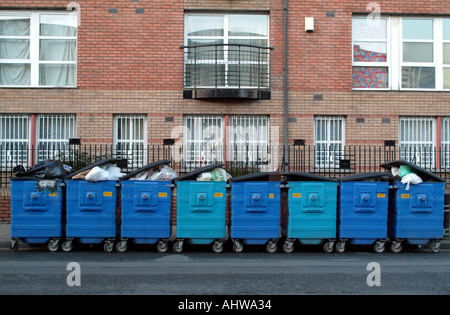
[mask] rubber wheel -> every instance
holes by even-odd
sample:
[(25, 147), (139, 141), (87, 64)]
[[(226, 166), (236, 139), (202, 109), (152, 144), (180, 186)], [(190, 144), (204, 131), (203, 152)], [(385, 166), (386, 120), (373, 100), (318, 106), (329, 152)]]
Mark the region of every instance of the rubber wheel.
[(214, 242), (212, 246), (212, 250), (216, 253), (221, 253), (223, 251), (224, 247), (224, 246), (223, 242)]
[(390, 249), (391, 247), (391, 252), (396, 253), (400, 253), (402, 250), (402, 245), (403, 244), (394, 242), (393, 244), (392, 242)]
[(339, 253), (343, 253), (345, 250), (345, 242), (337, 242), (335, 248), (336, 252)]
[(114, 243), (110, 242), (105, 242), (104, 244), (104, 248), (103, 246), (105, 253), (111, 253), (113, 251), (114, 247)]
[(277, 243), (273, 242), (268, 242), (266, 245), (266, 251), (269, 253), (275, 253), (277, 250)]
[(331, 241), (325, 243), (323, 248), (325, 253), (331, 253), (333, 252), (334, 242), (329, 242)]
[(431, 252), (434, 253), (438, 253), (440, 251), (440, 247), (441, 243), (435, 240), (434, 239), (431, 243), (430, 248)]
[(126, 241), (119, 241), (116, 245), (116, 251), (120, 253), (124, 253), (128, 250), (128, 246)]
[(176, 241), (173, 246), (173, 251), (176, 253), (181, 253), (183, 251), (183, 247), (181, 243), (178, 241)]
[(62, 243), (61, 248), (63, 252), (71, 252), (73, 249), (73, 243), (70, 241), (66, 241)]
[(375, 243), (373, 248), (375, 253), (383, 253), (385, 250), (385, 243), (383, 242), (377, 242)]
[(159, 241), (157, 244), (157, 251), (161, 253), (164, 253), (168, 251), (169, 246), (167, 242)]
[(243, 244), (239, 242), (235, 242), (233, 245), (233, 251), (236, 253), (241, 253), (243, 250)]
[(294, 250), (294, 245), (293, 243), (285, 242), (283, 245), (283, 251), (286, 253), (292, 253)]
[(49, 252), (55, 252), (59, 251), (59, 240), (50, 240), (47, 245), (47, 248)]

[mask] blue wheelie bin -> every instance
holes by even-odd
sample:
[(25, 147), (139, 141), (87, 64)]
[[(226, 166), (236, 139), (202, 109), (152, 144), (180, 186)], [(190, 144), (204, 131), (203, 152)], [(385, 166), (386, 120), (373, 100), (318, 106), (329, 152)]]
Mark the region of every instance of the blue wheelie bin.
[(283, 220), (283, 233), (287, 236), (282, 250), (287, 253), (293, 252), (294, 248), (294, 244), (297, 240), (300, 244), (314, 245), (318, 245), (322, 244), (325, 252), (329, 253), (333, 251), (336, 238), (337, 204), (337, 180), (317, 175), (305, 173), (289, 173), (285, 174), (288, 191), (288, 212), (287, 219)]
[(277, 249), (277, 243), (280, 237), (280, 197), (281, 173), (277, 172), (258, 172), (230, 179), (231, 193), (231, 221), (230, 236), (233, 243), (233, 250), (238, 253), (243, 251), (243, 245), (266, 245), (267, 252), (275, 252)]
[(64, 190), (63, 180), (66, 174), (62, 164), (57, 161), (47, 161), (36, 164), (28, 170), (17, 175), (11, 178), (11, 249), (17, 250), (19, 245), (19, 240), (32, 244), (47, 244), (47, 249), (52, 252), (58, 251), (61, 239), (63, 235)]
[(77, 175), (90, 170), (96, 166), (101, 166), (111, 164), (116, 164), (119, 166), (125, 166), (127, 162), (124, 160), (112, 158), (114, 159), (106, 159), (92, 164), (76, 172), (69, 175), (66, 180), (66, 238), (61, 247), (63, 251), (68, 252), (72, 251), (74, 242), (85, 244), (99, 244), (104, 242), (104, 251), (109, 253), (113, 251), (117, 232), (116, 220), (117, 192), (118, 181), (114, 180), (90, 181), (83, 179), (75, 179)]
[(176, 179), (177, 209), (176, 239), (172, 250), (177, 253), (182, 252), (184, 243), (195, 244), (213, 244), (212, 248), (214, 252), (222, 252), (226, 235), (226, 205), (227, 181), (197, 181), (196, 179), (201, 173), (212, 171), (217, 168), (222, 168), (226, 164), (215, 164), (200, 168)]
[(153, 244), (157, 243), (157, 250), (160, 252), (166, 252), (168, 248), (168, 244), (171, 234), (171, 209), (173, 182), (172, 180), (164, 180), (160, 181), (150, 180), (141, 180), (133, 179), (136, 175), (149, 170), (154, 170), (171, 163), (170, 159), (149, 164), (139, 169), (120, 178), (121, 196), (121, 202), (120, 241), (115, 245), (118, 252), (127, 252), (128, 242), (136, 244)]
[(391, 241), (391, 251), (397, 253), (402, 250), (402, 243), (421, 246), (426, 245), (430, 247), (431, 251), (437, 253), (440, 249), (441, 241), (444, 236), (444, 207), (445, 181), (434, 174), (412, 163), (400, 160), (380, 165), (389, 170), (393, 167), (407, 166), (422, 179), (423, 183), (407, 185), (397, 181), (392, 185), (389, 198), (389, 207), (388, 234)]
[(372, 245), (375, 252), (379, 253), (384, 252), (387, 239), (387, 231), (389, 186), (393, 179), (392, 174), (385, 172), (372, 172), (346, 176), (339, 179), (338, 236), (339, 240), (336, 245), (336, 251), (340, 253), (344, 252), (346, 243), (360, 245)]

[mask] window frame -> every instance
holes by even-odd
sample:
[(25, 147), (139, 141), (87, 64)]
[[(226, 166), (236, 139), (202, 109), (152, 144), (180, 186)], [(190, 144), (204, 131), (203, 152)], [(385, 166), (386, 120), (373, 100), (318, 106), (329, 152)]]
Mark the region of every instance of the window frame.
[[(0, 88), (77, 88), (78, 49), (78, 16), (76, 11), (50, 10), (37, 10), (27, 11), (29, 10), (20, 11), (0, 10), (0, 16), (9, 17), (26, 18), (30, 18), (30, 32), (29, 36), (12, 36), (0, 35), (0, 39), (28, 39), (30, 43), (30, 54), (29, 59), (0, 59), (0, 64), (14, 64), (18, 63), (23, 64), (30, 64), (30, 85), (0, 85)], [(61, 15), (74, 16), (77, 24), (77, 34), (74, 36), (40, 36), (40, 15)], [(45, 39), (62, 40), (75, 40), (75, 60), (71, 61), (52, 61), (40, 60), (40, 41)], [(74, 76), (74, 85), (39, 85), (39, 77), (40, 65), (44, 64), (60, 64), (75, 65)]]
[[(340, 149), (335, 150), (332, 152), (338, 152), (339, 156), (345, 156), (346, 127), (346, 116), (337, 116), (321, 115), (314, 117), (314, 168), (317, 169), (328, 168), (332, 168), (339, 167), (339, 160), (334, 159), (337, 155), (333, 154), (333, 158), (330, 157), (331, 150), (329, 148), (332, 146), (340, 146)], [(341, 136), (341, 140), (331, 140), (330, 138), (331, 122), (340, 122), (341, 126), (339, 132)], [(318, 140), (317, 125), (320, 122), (326, 124), (326, 130), (327, 136), (325, 140)], [(317, 147), (326, 145), (325, 155), (323, 158), (320, 154), (321, 150)], [(322, 164), (322, 158), (325, 161)]]
[[(1, 150), (0, 155), (2, 167), (11, 168), (17, 166), (15, 165), (23, 164), (27, 165), (30, 158), (31, 142), (31, 115), (25, 114), (1, 114), (0, 117), (1, 124), (0, 125), (0, 146)], [(15, 136), (7, 138), (3, 138), (4, 134), (6, 131), (6, 125), (2, 125), (4, 121), (7, 120), (11, 121), (19, 118), (23, 122), (21, 130), (17, 129), (22, 136), (22, 137)], [(8, 131), (15, 130), (15, 128), (11, 128), (11, 124)], [(18, 147), (24, 146), (23, 150)], [(10, 147), (12, 143), (13, 148)], [(23, 151), (23, 154), (19, 153)]]

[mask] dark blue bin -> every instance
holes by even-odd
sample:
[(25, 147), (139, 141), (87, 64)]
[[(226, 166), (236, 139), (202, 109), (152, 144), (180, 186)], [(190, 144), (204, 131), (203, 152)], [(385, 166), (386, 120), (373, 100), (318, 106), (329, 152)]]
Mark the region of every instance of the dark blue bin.
[(11, 181), (11, 248), (18, 249), (18, 241), (21, 240), (26, 243), (35, 244), (46, 244), (49, 251), (55, 251), (59, 250), (60, 241), (63, 235), (63, 228), (62, 224), (63, 214), (63, 194), (62, 181), (58, 179), (44, 179), (38, 180), (31, 178), (23, 178), (13, 177)]
[(391, 251), (398, 253), (402, 250), (402, 242), (414, 245), (429, 245), (431, 251), (437, 253), (440, 249), (441, 241), (444, 236), (444, 207), (445, 185), (444, 180), (428, 171), (414, 164), (404, 161), (395, 161), (393, 162), (380, 165), (390, 170), (393, 166), (407, 165), (422, 179), (423, 183), (409, 185), (409, 190), (406, 184), (394, 183), (391, 187), (389, 202), (389, 212), (388, 231), (389, 237), (392, 242), (391, 247)]
[(344, 252), (346, 243), (361, 245), (373, 245), (374, 251), (379, 253), (384, 252), (387, 239), (388, 215), (389, 185), (394, 178), (388, 173), (375, 172), (347, 176), (339, 179), (339, 196), (338, 219), (338, 236), (339, 240), (336, 244), (336, 251), (340, 253)]
[(275, 252), (277, 249), (277, 243), (280, 237), (280, 197), (281, 173), (273, 172), (263, 172), (259, 173), (250, 174), (230, 179), (231, 191), (231, 223), (230, 236), (233, 242), (233, 251), (242, 253), (243, 245), (261, 245), (265, 244), (267, 252)]
[(62, 250), (66, 252), (72, 251), (74, 242), (86, 244), (99, 244), (104, 242), (104, 252), (111, 252), (114, 248), (114, 244), (117, 234), (116, 214), (118, 181), (110, 180), (91, 182), (84, 179), (72, 179), (78, 174), (94, 167), (114, 163), (118, 164), (127, 163), (117, 159), (106, 159), (90, 165), (68, 176), (66, 180), (66, 240), (62, 244)]
[(133, 177), (145, 171), (159, 167), (159, 166), (169, 164), (171, 160), (165, 160), (150, 164), (131, 173), (126, 175), (120, 179), (121, 195), (121, 207), (120, 242), (117, 243), (116, 248), (117, 252), (125, 252), (128, 246), (128, 242), (139, 244), (153, 244), (157, 243), (157, 250), (160, 252), (166, 252), (168, 248), (168, 244), (171, 234), (171, 212), (173, 181), (132, 180)]

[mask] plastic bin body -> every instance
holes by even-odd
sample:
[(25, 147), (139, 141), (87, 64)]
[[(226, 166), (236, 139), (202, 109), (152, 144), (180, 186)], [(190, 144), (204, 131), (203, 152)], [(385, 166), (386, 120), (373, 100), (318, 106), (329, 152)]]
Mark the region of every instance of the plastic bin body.
[[(19, 180), (15, 179), (11, 181), (11, 237), (21, 239), (28, 243), (40, 244), (45, 243), (52, 238), (60, 238), (62, 235), (62, 222), (63, 192), (60, 180)], [(52, 187), (51, 189), (43, 188), (44, 187)]]
[(189, 243), (196, 244), (209, 244), (218, 239), (224, 239), (226, 235), (226, 182), (185, 180), (177, 182), (177, 238), (182, 239)]
[(288, 184), (289, 189), (288, 194), (288, 206), (289, 212), (287, 221), (286, 236), (289, 239), (296, 239), (303, 244), (321, 244), (324, 240), (335, 239), (336, 235), (337, 205), (337, 182), (312, 182), (289, 181)]
[(349, 181), (340, 183), (339, 196), (339, 223), (339, 239), (348, 239), (348, 243), (353, 244), (369, 245), (375, 243), (378, 239), (387, 239), (389, 186), (389, 182), (374, 182)]
[(87, 243), (94, 244), (101, 243), (103, 240), (116, 237), (116, 210), (117, 194), (116, 181), (107, 181), (91, 182), (84, 180), (66, 180), (67, 201), (66, 208), (67, 213), (66, 234), (67, 237), (76, 239), (81, 243)]
[(263, 244), (272, 239), (278, 239), (280, 235), (280, 182), (272, 181), (245, 181), (241, 182), (231, 182), (231, 224), (230, 235), (232, 239), (236, 239), (240, 241), (244, 244)]
[(433, 239), (442, 239), (444, 231), (444, 191), (445, 183), (441, 182), (426, 182), (410, 186), (409, 190), (406, 190), (406, 184), (401, 184), (395, 185), (392, 189), (389, 200), (389, 237), (395, 239), (405, 239), (409, 244), (422, 245), (426, 244)]
[(121, 183), (121, 237), (129, 239), (137, 244), (153, 244), (162, 239), (170, 238), (171, 230), (170, 220), (171, 212), (171, 199), (172, 195), (171, 182), (167, 181), (126, 180)]

